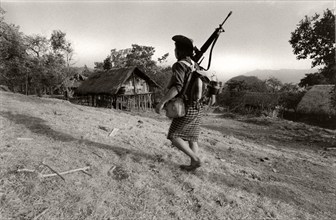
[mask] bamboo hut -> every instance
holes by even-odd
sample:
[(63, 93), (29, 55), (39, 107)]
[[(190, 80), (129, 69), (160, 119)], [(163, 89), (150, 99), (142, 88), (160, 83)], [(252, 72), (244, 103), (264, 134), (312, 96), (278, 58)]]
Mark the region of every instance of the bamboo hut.
[(329, 115), (336, 116), (336, 111), (335, 107), (332, 106), (332, 96), (336, 95), (333, 91), (335, 85), (315, 85), (304, 95), (302, 99), (298, 105), (297, 110), (300, 113), (308, 114), (323, 115)]
[(113, 69), (96, 73), (91, 76), (78, 87), (75, 94), (79, 99), (79, 103), (86, 105), (98, 107), (117, 108), (115, 109), (131, 110), (136, 109), (141, 110), (145, 110), (152, 107), (153, 103), (155, 90), (161, 87), (137, 67), (129, 67), (127, 68), (123, 68)]

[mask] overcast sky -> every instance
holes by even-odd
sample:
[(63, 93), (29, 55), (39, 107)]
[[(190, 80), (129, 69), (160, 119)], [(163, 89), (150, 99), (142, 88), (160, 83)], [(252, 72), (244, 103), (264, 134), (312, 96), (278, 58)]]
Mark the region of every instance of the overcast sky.
[[(225, 32), (221, 34), (214, 49), (211, 70), (220, 76), (224, 74), (232, 76), (257, 69), (309, 69), (312, 61), (306, 60), (297, 60), (289, 43), (290, 34), (305, 15), (311, 16), (315, 13), (322, 14), (325, 9), (335, 9), (335, 0), (325, 1), (191, 1), (78, 1), (14, 1), (2, 0), (0, 4), (6, 12), (5, 18), (6, 22), (19, 25), (22, 32), (28, 35), (35, 34), (43, 35), (49, 38), (52, 30), (60, 30), (66, 33), (66, 38), (73, 43), (75, 53), (76, 65), (93, 67), (95, 62), (104, 60), (113, 48), (120, 49), (130, 48), (132, 44), (152, 46), (156, 49), (155, 58), (160, 57), (166, 53), (170, 54), (168, 61), (170, 65), (175, 61), (174, 52), (174, 43), (171, 38), (178, 33), (194, 39), (194, 44), (200, 48), (210, 35), (223, 21), (229, 12), (234, 12), (224, 25)], [(206, 66), (208, 60), (205, 59), (202, 64)]]

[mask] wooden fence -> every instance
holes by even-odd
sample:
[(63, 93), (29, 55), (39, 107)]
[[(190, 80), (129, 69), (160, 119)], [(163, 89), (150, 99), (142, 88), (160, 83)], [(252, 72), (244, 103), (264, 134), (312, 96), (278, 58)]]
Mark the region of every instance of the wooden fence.
[(145, 111), (153, 108), (154, 93), (145, 93), (143, 94), (135, 94), (113, 95), (97, 95), (79, 96), (72, 98), (71, 102), (78, 104), (96, 107), (114, 108), (117, 109), (129, 111), (134, 110), (141, 110)]

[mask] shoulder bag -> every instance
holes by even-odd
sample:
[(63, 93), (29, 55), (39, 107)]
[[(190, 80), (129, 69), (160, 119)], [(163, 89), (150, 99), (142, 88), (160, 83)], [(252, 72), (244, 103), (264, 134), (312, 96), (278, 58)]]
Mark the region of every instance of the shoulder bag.
[(179, 96), (174, 98), (167, 102), (165, 108), (166, 112), (166, 116), (169, 118), (175, 118), (184, 117), (186, 114), (186, 110), (184, 101), (184, 97), (186, 90), (188, 87), (193, 71), (194, 71), (193, 64), (190, 66), (190, 64), (185, 61), (180, 61), (182, 62), (190, 67), (191, 67), (191, 70), (186, 83), (182, 92)]

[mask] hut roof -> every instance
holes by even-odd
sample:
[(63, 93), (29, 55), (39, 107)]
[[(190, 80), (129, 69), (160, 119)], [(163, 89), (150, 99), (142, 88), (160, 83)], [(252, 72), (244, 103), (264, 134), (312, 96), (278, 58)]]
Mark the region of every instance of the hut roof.
[(124, 82), (133, 74), (134, 74), (145, 80), (150, 86), (157, 87), (161, 87), (137, 67), (127, 67), (129, 68), (124, 68), (112, 69), (108, 71), (98, 72), (92, 75), (85, 81), (83, 81), (76, 91), (76, 93), (84, 95), (89, 94), (107, 94), (112, 95), (116, 94)]
[(332, 97), (332, 92), (335, 85), (314, 85), (303, 97), (299, 104), (298, 105), (297, 111), (302, 113), (315, 114), (319, 114), (336, 115), (336, 111), (334, 107), (333, 108), (331, 103)]
[(65, 87), (72, 88), (78, 88), (82, 82), (86, 80), (89, 77), (87, 77), (80, 73), (76, 73), (72, 75), (64, 80), (63, 84)]

